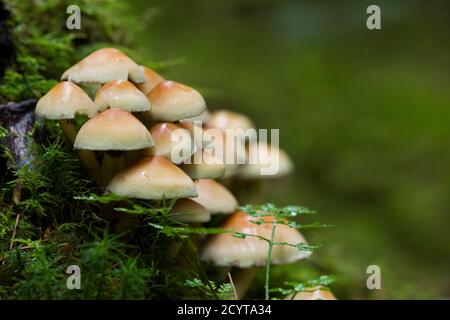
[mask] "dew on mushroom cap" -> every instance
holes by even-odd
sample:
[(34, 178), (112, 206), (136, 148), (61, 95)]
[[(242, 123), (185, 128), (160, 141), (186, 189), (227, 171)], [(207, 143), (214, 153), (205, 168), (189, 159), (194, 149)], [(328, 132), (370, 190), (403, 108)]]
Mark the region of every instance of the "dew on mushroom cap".
[(201, 114), (206, 108), (206, 104), (203, 98), (197, 90), (182, 84), (168, 80), (161, 82), (147, 95), (152, 106), (152, 110), (150, 112), (152, 119), (158, 121), (176, 121)]
[(237, 209), (238, 203), (236, 199), (229, 190), (219, 183), (211, 179), (200, 179), (194, 182), (197, 190), (198, 196), (192, 199), (205, 207), (211, 214), (227, 214), (231, 213)]
[(197, 197), (197, 192), (194, 183), (190, 177), (185, 174), (182, 170), (165, 158), (160, 156), (153, 156), (142, 159), (121, 171), (114, 176), (106, 188), (107, 191), (121, 195), (133, 198), (156, 200), (179, 198)]
[(65, 71), (60, 80), (67, 80), (79, 83), (105, 83), (112, 80), (125, 80), (129, 79), (136, 83), (141, 83), (145, 80), (142, 68), (141, 68), (131, 59), (118, 49), (112, 48), (105, 48), (95, 51)]
[(101, 111), (109, 107), (123, 109), (130, 112), (141, 112), (150, 110), (150, 103), (147, 97), (130, 82), (126, 80), (112, 80), (102, 86), (96, 93), (95, 99), (94, 101), (97, 106), (99, 111)]

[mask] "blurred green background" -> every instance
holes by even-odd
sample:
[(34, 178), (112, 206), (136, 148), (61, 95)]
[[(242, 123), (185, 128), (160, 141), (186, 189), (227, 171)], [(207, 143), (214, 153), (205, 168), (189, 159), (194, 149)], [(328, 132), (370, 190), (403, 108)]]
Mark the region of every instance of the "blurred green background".
[[(279, 204), (301, 204), (317, 209), (320, 222), (335, 224), (334, 228), (304, 232), (310, 242), (323, 244), (312, 260), (339, 278), (333, 289), (339, 298), (450, 298), (450, 119), (449, 60), (450, 3), (446, 1), (376, 1), (382, 12), (382, 31), (371, 31), (366, 28), (366, 8), (374, 1), (284, 1), (276, 0), (154, 1), (132, 0), (136, 16), (145, 12), (152, 15), (151, 23), (143, 23), (138, 38), (138, 53), (156, 60), (184, 58), (186, 62), (163, 71), (165, 77), (199, 88), (205, 95), (210, 110), (226, 108), (247, 114), (260, 128), (280, 128), (280, 144), (294, 159), (296, 166), (295, 176), (267, 184), (261, 199)], [(382, 290), (369, 291), (366, 287), (366, 267), (372, 264), (380, 265), (382, 273)], [(302, 263), (279, 272), (292, 274), (301, 273)]]

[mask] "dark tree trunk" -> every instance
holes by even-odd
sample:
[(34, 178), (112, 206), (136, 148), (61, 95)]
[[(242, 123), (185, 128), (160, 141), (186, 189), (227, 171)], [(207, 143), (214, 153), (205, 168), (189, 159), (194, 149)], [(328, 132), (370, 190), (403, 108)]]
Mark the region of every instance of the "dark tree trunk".
[(10, 14), (6, 7), (4, 3), (0, 0), (0, 54), (1, 52), (0, 59), (0, 82), (3, 77), (5, 70), (14, 63), (15, 57), (15, 50), (14, 45), (8, 23), (10, 18)]
[[(6, 138), (0, 140), (0, 144), (8, 150), (13, 159), (14, 164), (18, 167), (31, 164), (32, 153), (30, 139), (28, 134), (33, 127), (36, 120), (34, 109), (36, 104), (36, 100), (28, 100), (16, 103), (11, 102), (5, 105), (0, 105), (0, 125), (9, 131)], [(0, 0), (0, 84), (4, 74), (5, 70), (15, 63), (15, 50), (13, 41), (9, 27), (10, 14), (3, 1)], [(0, 168), (4, 170), (12, 166), (11, 160), (7, 164), (4, 158), (0, 163)]]

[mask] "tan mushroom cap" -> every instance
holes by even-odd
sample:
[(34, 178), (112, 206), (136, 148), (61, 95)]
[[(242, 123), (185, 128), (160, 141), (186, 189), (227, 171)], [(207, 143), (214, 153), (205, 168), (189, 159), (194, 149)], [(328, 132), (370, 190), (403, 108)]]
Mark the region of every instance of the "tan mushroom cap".
[(158, 123), (150, 128), (150, 132), (153, 138), (155, 143), (152, 147), (144, 151), (148, 155), (154, 155), (163, 156), (171, 160), (171, 162), (178, 164), (187, 159), (196, 151), (196, 148), (189, 132), (185, 129), (172, 123)]
[(224, 177), (229, 177), (238, 173), (244, 165), (246, 161), (246, 153), (244, 141), (230, 132), (224, 132), (220, 129), (217, 128), (205, 127), (203, 131), (203, 142), (205, 150), (211, 150), (213, 155), (221, 159), (225, 165), (225, 172)]
[(57, 84), (44, 95), (38, 102), (35, 110), (37, 115), (43, 118), (50, 119), (73, 119), (77, 113), (87, 115), (90, 117), (94, 116), (97, 112), (97, 107), (85, 92), (80, 87), (73, 83), (64, 81)]
[(164, 79), (164, 78), (153, 70), (149, 68), (142, 66), (141, 67), (143, 71), (145, 81), (143, 83), (137, 84), (138, 89), (147, 95), (149, 92), (153, 90), (156, 85), (165, 80)]
[(194, 223), (201, 223), (210, 222), (211, 216), (207, 209), (198, 203), (190, 199), (184, 198), (185, 199), (180, 199), (176, 201), (171, 210), (171, 214), (172, 218), (176, 220), (181, 222)]
[(150, 112), (152, 119), (159, 121), (176, 121), (201, 114), (206, 109), (206, 105), (204, 100), (200, 93), (194, 89), (185, 85), (171, 81), (165, 81), (161, 82), (147, 95), (152, 105), (152, 109)]
[(105, 83), (114, 80), (125, 80), (129, 79), (136, 83), (141, 83), (145, 81), (143, 70), (131, 59), (118, 49), (112, 48), (103, 48), (92, 53), (65, 71), (60, 80), (67, 80), (78, 83), (82, 82), (85, 83)]
[(242, 114), (235, 112), (227, 110), (219, 110), (211, 113), (211, 115), (207, 123), (208, 126), (218, 128), (224, 131), (227, 129), (244, 129), (242, 130), (252, 129), (255, 127), (251, 120), (246, 116)]
[(330, 290), (319, 286), (319, 287), (310, 288), (309, 290), (301, 292), (296, 293), (294, 297), (292, 299), (292, 296), (286, 298), (286, 300), (337, 300), (337, 299)]
[[(250, 236), (243, 239), (234, 237), (232, 233), (212, 235), (210, 239), (206, 244), (201, 253), (201, 260), (211, 262), (218, 266), (234, 266), (244, 268), (265, 265), (268, 251), (268, 243), (255, 237)], [(263, 217), (252, 217), (241, 211), (237, 211), (229, 217), (221, 227), (226, 230), (232, 229), (236, 232), (262, 236), (269, 239), (271, 236), (273, 217), (269, 216)], [(300, 251), (296, 248), (288, 246), (274, 246), (272, 253), (271, 263), (276, 264), (286, 264), (309, 257), (311, 253), (306, 251)], [(306, 243), (305, 239), (297, 230), (282, 224), (278, 224), (276, 228), (275, 237), (275, 242), (287, 242), (293, 244)], [(266, 222), (258, 225), (252, 222), (253, 219), (262, 220)]]
[(200, 149), (189, 159), (189, 163), (186, 161), (181, 164), (180, 168), (185, 172), (193, 179), (216, 179), (222, 177), (225, 173), (225, 165), (221, 159), (216, 157), (212, 154), (211, 150), (204, 150)]
[(135, 150), (149, 147), (153, 145), (152, 137), (145, 126), (136, 118), (130, 113), (121, 109), (107, 109), (89, 120), (81, 127), (78, 133), (73, 147), (77, 149), (100, 150)]
[(202, 124), (206, 124), (210, 118), (211, 116), (211, 114), (207, 108), (205, 111), (204, 111), (200, 114), (196, 116), (183, 119), (183, 121), (196, 122), (201, 122)]
[(147, 97), (130, 82), (126, 80), (112, 80), (101, 87), (96, 93), (95, 99), (94, 101), (97, 106), (99, 111), (101, 111), (109, 107), (123, 109), (130, 112), (141, 112), (150, 110), (150, 103)]
[(262, 179), (275, 178), (287, 175), (293, 172), (294, 168), (293, 162), (285, 151), (275, 146), (261, 142), (249, 144), (247, 154), (247, 164), (239, 172), (239, 177), (246, 179)]
[(198, 196), (192, 199), (193, 200), (199, 203), (203, 206), (212, 214), (228, 214), (233, 212), (238, 208), (238, 203), (236, 199), (229, 190), (219, 183), (214, 180), (210, 179), (200, 179), (194, 182), (197, 190)]
[(155, 200), (170, 199), (178, 198), (195, 197), (197, 193), (194, 183), (182, 170), (165, 158), (160, 156), (155, 156), (142, 159), (121, 171), (114, 176), (106, 188), (107, 191), (120, 195), (135, 198)]
[(196, 123), (189, 121), (185, 120), (181, 120), (179, 123), (180, 126), (185, 129), (189, 131), (194, 141), (195, 145), (199, 148), (206, 148), (211, 142), (203, 138), (205, 132), (204, 128), (200, 125)]

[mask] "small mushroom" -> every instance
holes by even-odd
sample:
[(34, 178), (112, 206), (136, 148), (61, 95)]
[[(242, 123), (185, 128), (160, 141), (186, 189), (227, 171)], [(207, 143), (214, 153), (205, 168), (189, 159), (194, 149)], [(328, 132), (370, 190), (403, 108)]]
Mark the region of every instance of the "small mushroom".
[[(97, 111), (97, 107), (85, 92), (74, 83), (64, 81), (57, 84), (42, 97), (38, 101), (35, 112), (39, 116), (46, 119), (57, 120), (63, 132), (70, 144), (74, 144), (78, 130), (73, 120), (77, 114), (83, 114), (91, 117), (95, 115)], [(80, 158), (87, 170), (97, 183), (100, 181), (100, 168), (93, 152), (80, 150), (79, 153)]]
[(288, 154), (283, 150), (271, 145), (261, 142), (249, 144), (247, 152), (247, 163), (238, 174), (239, 178), (246, 179), (251, 179), (278, 178), (292, 173), (294, 169), (293, 163)]
[(238, 203), (235, 197), (231, 193), (231, 192), (222, 185), (214, 180), (210, 179), (200, 179), (196, 181), (195, 180), (195, 184), (198, 195), (193, 200), (199, 203), (203, 206), (212, 214), (229, 214), (235, 211), (238, 207)]
[(202, 122), (194, 122), (188, 121), (186, 119), (179, 121), (179, 125), (183, 128), (189, 131), (194, 141), (195, 145), (199, 148), (204, 148), (208, 147), (211, 142), (205, 139), (204, 138), (205, 132), (204, 128), (199, 124)]
[(232, 133), (228, 132), (224, 132), (220, 129), (216, 128), (206, 127), (203, 133), (203, 144), (206, 145), (205, 150), (212, 150), (212, 154), (216, 157), (221, 158), (225, 165), (225, 171), (224, 176), (225, 178), (230, 177), (238, 173), (245, 163), (246, 159), (246, 153), (244, 141)]
[(97, 106), (99, 111), (102, 111), (109, 107), (112, 108), (119, 108), (131, 112), (141, 112), (150, 110), (150, 103), (147, 97), (130, 82), (126, 80), (112, 80), (105, 84), (97, 91), (94, 102)]
[(180, 199), (176, 201), (171, 210), (171, 216), (176, 220), (181, 222), (192, 223), (202, 223), (209, 222), (211, 218), (209, 211), (204, 207), (198, 203), (188, 198), (183, 198), (185, 199)]
[(238, 134), (239, 138), (245, 139), (245, 131), (249, 129), (254, 129), (255, 127), (251, 120), (246, 116), (242, 114), (235, 112), (227, 110), (217, 110), (219, 111), (212, 112), (210, 117), (206, 125), (206, 126), (220, 129), (225, 132), (227, 130), (235, 130), (239, 129), (243, 130), (242, 134)]
[(201, 122), (202, 124), (206, 124), (210, 118), (211, 116), (211, 115), (208, 109), (207, 109), (198, 115), (193, 117), (189, 117), (182, 120), (184, 121), (191, 122)]
[(309, 288), (305, 291), (299, 292), (294, 295), (295, 296), (286, 297), (286, 300), (337, 300), (336, 298), (330, 290), (326, 288), (319, 286), (317, 287)]
[(190, 177), (185, 174), (182, 170), (165, 158), (160, 156), (153, 156), (142, 159), (121, 171), (114, 176), (106, 188), (107, 191), (115, 193), (119, 195), (135, 198), (155, 200), (196, 197), (197, 193), (194, 183)]
[(216, 179), (222, 177), (225, 173), (225, 165), (221, 159), (212, 155), (211, 150), (204, 150), (200, 149), (187, 161), (183, 162), (179, 167), (185, 172), (193, 179)]
[(138, 89), (147, 95), (149, 92), (153, 90), (156, 85), (165, 80), (164, 79), (164, 78), (153, 70), (149, 68), (142, 66), (141, 67), (143, 71), (144, 79), (145, 79), (143, 83), (137, 84)]
[[(221, 266), (236, 267), (241, 269), (233, 272), (233, 280), (239, 298), (242, 298), (249, 286), (256, 270), (255, 267), (264, 266), (266, 263), (268, 248), (268, 243), (256, 237), (248, 236), (243, 239), (234, 237), (232, 233), (224, 233), (211, 236), (203, 248), (200, 255), (203, 261), (210, 262), (217, 266)], [(222, 229), (263, 237), (267, 239), (271, 238), (273, 216), (253, 217), (241, 211), (235, 211), (221, 226)], [(309, 257), (311, 253), (307, 251), (300, 251), (296, 248), (288, 246), (274, 246), (272, 251), (271, 264), (286, 264)], [(305, 239), (298, 231), (283, 224), (277, 224), (274, 241), (279, 242), (286, 242), (291, 244), (306, 243)], [(266, 223), (260, 224), (254, 223), (255, 220), (262, 220)]]
[(155, 121), (167, 121), (172, 122), (199, 115), (206, 109), (206, 105), (205, 101), (198, 91), (185, 85), (168, 80), (161, 82), (147, 95), (152, 105), (152, 110), (149, 111), (150, 117)]
[(178, 164), (192, 156), (196, 152), (196, 147), (189, 132), (185, 129), (175, 124), (166, 122), (164, 123), (159, 123), (153, 126), (149, 130), (155, 142), (152, 147), (142, 151), (142, 155), (151, 155), (164, 156), (172, 162)]
[(112, 80), (125, 80), (129, 79), (136, 83), (143, 83), (145, 80), (143, 69), (121, 51), (114, 48), (102, 48), (92, 53), (65, 71), (60, 80), (66, 80), (78, 83), (106, 83)]
[[(114, 173), (121, 169), (123, 164), (122, 151), (143, 149), (153, 145), (153, 141), (151, 136), (146, 127), (130, 113), (124, 110), (115, 108), (106, 110), (87, 121), (80, 129), (76, 138), (74, 145), (76, 149), (103, 151), (107, 151), (104, 156), (102, 165), (103, 175), (103, 184), (107, 183)], [(120, 151), (118, 152), (110, 152), (112, 151)]]

